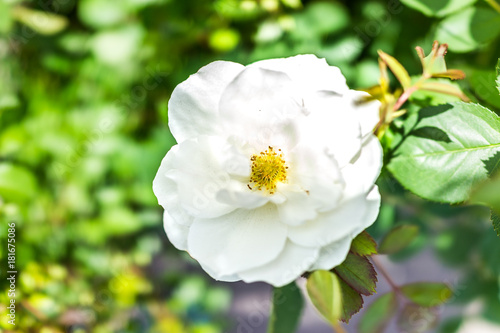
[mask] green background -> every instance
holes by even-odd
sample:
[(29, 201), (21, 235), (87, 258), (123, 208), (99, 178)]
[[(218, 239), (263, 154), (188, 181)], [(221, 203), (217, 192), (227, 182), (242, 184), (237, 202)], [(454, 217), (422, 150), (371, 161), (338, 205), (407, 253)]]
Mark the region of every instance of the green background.
[[(175, 142), (168, 130), (167, 104), (173, 88), (205, 64), (222, 58), (246, 64), (262, 59), (312, 53), (341, 68), (351, 88), (369, 87), (378, 83), (377, 49), (397, 57), (412, 75), (422, 73), (414, 47), (420, 44), (428, 53), (435, 38), (450, 44), (447, 66), (464, 70), (468, 78), (459, 84), (470, 98), (498, 112), (500, 97), (495, 87), (495, 65), (500, 54), (500, 14), (484, 1), (443, 1), (440, 8), (435, 1), (413, 0), (399, 1), (201, 0), (51, 0), (34, 1), (0, 0), (0, 291), (0, 327), (17, 332), (182, 332), (205, 333), (230, 331), (237, 319), (225, 316), (232, 298), (228, 287), (213, 282), (188, 255), (172, 248), (162, 228), (162, 212), (152, 192), (152, 181), (164, 155)], [(379, 220), (369, 231), (377, 240), (394, 225), (406, 223), (419, 224), (421, 233), (409, 249), (392, 257), (396, 261), (406, 260), (423, 248), (431, 247), (442, 264), (463, 268), (466, 288), (453, 302), (464, 305), (479, 297), (485, 301), (484, 317), (500, 323), (499, 279), (500, 271), (500, 242), (489, 224), (489, 211), (478, 207), (452, 207), (423, 201), (404, 191), (386, 170), (378, 181), (384, 202)], [(4, 305), (8, 304), (6, 272), (8, 223), (16, 222), (17, 313), (15, 330), (7, 322)], [(458, 319), (445, 325), (442, 332), (453, 332)]]

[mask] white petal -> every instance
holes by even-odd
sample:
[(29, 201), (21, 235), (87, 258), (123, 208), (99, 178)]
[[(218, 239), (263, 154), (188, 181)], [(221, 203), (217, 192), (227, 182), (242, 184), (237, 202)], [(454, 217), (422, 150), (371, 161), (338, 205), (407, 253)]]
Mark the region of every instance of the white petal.
[(158, 200), (158, 203), (165, 208), (166, 204), (173, 198), (176, 198), (175, 188), (175, 184), (170, 180), (163, 175), (169, 170), (169, 166), (175, 163), (174, 157), (179, 149), (179, 145), (175, 145), (171, 147), (171, 148), (163, 159), (161, 163), (160, 167), (153, 181), (153, 191)]
[(228, 173), (237, 177), (242, 178), (247, 180), (250, 178), (251, 170), (251, 163), (250, 159), (253, 152), (246, 144), (243, 140), (234, 136), (229, 136), (227, 139), (229, 146), (227, 150), (223, 153), (226, 157), (223, 164)]
[(356, 227), (352, 232), (352, 238), (356, 237), (360, 233), (374, 223), (378, 216), (380, 207), (381, 199), (380, 194), (376, 185), (375, 184), (368, 194), (366, 198), (367, 202), (366, 210), (361, 224)]
[(223, 155), (225, 142), (219, 138), (202, 136), (195, 139), (186, 140), (169, 151), (163, 161), (153, 183), (153, 188), (160, 203), (165, 207), (174, 196), (178, 196), (177, 201), (186, 212), (191, 216), (211, 218), (226, 214), (235, 208), (216, 200), (216, 193), (228, 186), (231, 180), (230, 175), (223, 169), (220, 155)]
[(279, 212), (280, 220), (287, 225), (299, 225), (304, 223), (309, 220), (313, 219), (317, 216), (318, 204), (308, 193), (297, 186), (294, 186), (286, 184), (278, 184), (277, 189), (279, 193), (283, 195), (287, 200), (277, 206)]
[(320, 59), (313, 55), (298, 55), (294, 57), (275, 59), (263, 60), (248, 66), (251, 67), (257, 67), (284, 72), (294, 81), (302, 84), (304, 89), (314, 90), (318, 91), (323, 90), (333, 91), (342, 94), (348, 90), (345, 78), (342, 74), (339, 68), (328, 65), (325, 59)]
[(344, 186), (343, 180), (336, 160), (328, 155), (321, 146), (300, 144), (296, 146), (290, 155), (290, 165), (288, 173), (289, 183), (295, 185), (300, 186), (303, 191), (308, 192), (308, 197), (315, 203), (317, 211), (326, 211), (335, 207), (341, 197)]
[(263, 151), (269, 146), (284, 148), (294, 145), (296, 140), (294, 126), (289, 122), (301, 112), (301, 107), (294, 97), (297, 93), (294, 84), (286, 74), (275, 71), (248, 67), (231, 82), (223, 93), (220, 102), (220, 113), (224, 126), (224, 133), (241, 137), (248, 141), (259, 151)]
[(200, 263), (200, 265), (206, 273), (212, 277), (214, 279), (218, 281), (231, 282), (233, 282), (241, 280), (241, 277), (237, 274), (225, 275), (221, 275), (216, 272), (212, 270), (207, 266), (204, 265)]
[(158, 200), (158, 203), (167, 211), (169, 216), (178, 224), (189, 226), (193, 222), (193, 217), (187, 214), (186, 212), (179, 203), (179, 197), (177, 191), (177, 186), (175, 182), (165, 176), (170, 167), (174, 162), (173, 160), (175, 155), (179, 148), (179, 145), (174, 145), (164, 158), (153, 182), (153, 191)]
[(300, 120), (299, 133), (300, 143), (324, 151), (334, 158), (341, 167), (349, 163), (352, 159), (360, 151), (362, 140), (360, 123), (352, 103), (352, 99), (322, 92), (315, 92), (313, 97), (310, 101), (305, 101), (303, 107), (306, 111), (307, 116)]
[(379, 113), (380, 101), (376, 100), (371, 101), (366, 103), (358, 104), (357, 101), (364, 97), (370, 96), (368, 93), (360, 91), (350, 90), (343, 96), (351, 101), (351, 105), (354, 110), (354, 114), (356, 115), (359, 120), (363, 137), (371, 133), (379, 121)]
[(201, 135), (212, 135), (220, 133), (219, 122), (218, 107), (219, 101), (223, 91), (232, 80), (243, 70), (244, 66), (236, 63), (224, 61), (215, 61), (200, 69), (196, 74), (191, 75), (188, 79), (177, 86), (174, 90), (168, 104), (169, 126), (171, 132), (177, 141), (179, 143), (185, 140)]
[(379, 176), (383, 162), (383, 151), (379, 140), (373, 135), (369, 135), (365, 140), (360, 152), (351, 163), (346, 165), (341, 171), (345, 182), (346, 182), (345, 196), (348, 197), (356, 195), (359, 193), (370, 191), (373, 185)]
[(313, 263), (317, 260), (319, 252), (319, 248), (309, 248), (300, 246), (288, 241), (287, 242), (283, 250), (276, 259), (265, 265), (246, 271), (240, 272), (239, 275), (247, 283), (261, 281), (266, 282), (276, 287), (281, 287), (293, 281), (299, 277), (306, 271), (308, 271)]
[[(375, 110), (378, 115), (378, 105), (371, 103), (360, 108), (354, 102), (362, 93), (349, 91), (344, 77), (337, 67), (329, 66), (324, 59), (319, 59), (313, 55), (299, 55), (299, 56), (283, 59), (273, 59), (261, 61), (248, 66), (247, 68), (258, 67), (282, 72), (287, 74), (293, 82), (299, 85), (300, 94), (297, 94), (296, 100), (300, 97), (301, 112), (308, 116), (305, 121), (300, 121), (301, 134), (308, 133), (305, 138), (301, 136), (301, 140), (306, 140), (311, 143), (324, 145), (335, 158), (341, 167), (347, 164), (359, 151), (361, 144), (361, 134), (360, 121), (369, 116), (365, 110), (370, 111)], [(312, 139), (306, 138), (312, 135)]]
[(316, 262), (312, 265), (311, 270), (316, 270), (321, 269), (328, 270), (341, 264), (345, 259), (350, 248), (353, 239), (360, 233), (372, 224), (376, 219), (378, 215), (380, 203), (380, 196), (376, 185), (367, 196), (368, 204), (366, 211), (363, 218), (364, 223), (361, 224), (356, 228), (352, 232), (349, 236), (325, 246), (321, 248), (319, 256)]
[(254, 210), (238, 209), (233, 212), (215, 219), (195, 219), (190, 229), (188, 240), (188, 250), (190, 255), (219, 276), (230, 275), (266, 264), (276, 258), (283, 248), (286, 240), (287, 228), (279, 222), (279, 217), (275, 205), (269, 204)]
[(351, 236), (342, 239), (325, 246), (321, 248), (318, 259), (316, 261), (309, 270), (329, 270), (337, 266), (342, 263), (345, 259), (349, 251), (352, 240)]
[(247, 188), (246, 184), (241, 183), (233, 182), (229, 187), (218, 192), (217, 197), (218, 201), (237, 208), (254, 209), (261, 206), (265, 205), (269, 201), (269, 197), (264, 195), (259, 192), (254, 192)]
[(189, 226), (177, 223), (169, 214), (165, 209), (163, 218), (164, 224), (164, 228), (166, 233), (169, 240), (177, 249), (182, 250), (187, 250), (187, 239), (189, 230)]
[(308, 246), (312, 247), (316, 246), (321, 247), (342, 239), (347, 237), (361, 226), (369, 225), (375, 221), (364, 221), (365, 215), (369, 204), (365, 195), (360, 195), (345, 202), (340, 202), (337, 208), (328, 212), (319, 214), (317, 218), (299, 226), (289, 228), (289, 238), (296, 243), (304, 246)]

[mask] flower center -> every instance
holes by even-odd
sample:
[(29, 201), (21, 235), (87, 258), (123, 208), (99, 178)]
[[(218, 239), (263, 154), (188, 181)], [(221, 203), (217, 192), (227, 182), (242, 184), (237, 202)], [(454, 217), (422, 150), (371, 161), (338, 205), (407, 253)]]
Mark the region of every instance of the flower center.
[(277, 153), (270, 145), (267, 150), (251, 156), (252, 163), (250, 181), (248, 186), (251, 190), (255, 189), (260, 190), (265, 189), (271, 194), (275, 193), (277, 182), (285, 182), (287, 178), (286, 172), (288, 168), (285, 164), (285, 161), (279, 148)]

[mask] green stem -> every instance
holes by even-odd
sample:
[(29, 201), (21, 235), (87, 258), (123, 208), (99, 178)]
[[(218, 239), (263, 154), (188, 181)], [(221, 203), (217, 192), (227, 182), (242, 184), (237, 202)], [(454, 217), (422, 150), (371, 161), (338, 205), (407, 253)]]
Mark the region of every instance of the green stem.
[(485, 0), (489, 5), (499, 13), (500, 13), (500, 4), (499, 4), (494, 0)]

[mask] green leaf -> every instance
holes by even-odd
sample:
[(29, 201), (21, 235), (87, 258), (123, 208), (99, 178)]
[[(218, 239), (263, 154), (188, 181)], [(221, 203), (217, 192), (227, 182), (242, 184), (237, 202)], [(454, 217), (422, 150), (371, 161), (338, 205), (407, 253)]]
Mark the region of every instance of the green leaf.
[(400, 251), (410, 245), (414, 239), (418, 236), (419, 232), (419, 227), (416, 225), (401, 225), (392, 229), (383, 239), (380, 244), (379, 253), (384, 254), (393, 254)]
[(489, 8), (475, 7), (469, 7), (446, 18), (438, 24), (435, 35), (435, 39), (446, 42), (451, 50), (455, 52), (467, 52), (475, 50), (489, 42), (495, 38), (500, 34), (500, 15), (495, 11)]
[(340, 320), (346, 323), (348, 323), (351, 317), (358, 312), (363, 306), (364, 301), (361, 295), (344, 281), (342, 279), (338, 279), (341, 287), (342, 299), (342, 314)]
[(352, 241), (350, 251), (360, 256), (369, 256), (377, 253), (377, 244), (367, 231), (363, 231)]
[(487, 103), (494, 108), (500, 108), (500, 96), (496, 86), (495, 80), (497, 79), (497, 74), (494, 69), (484, 70), (471, 67), (472, 68), (465, 68), (467, 75), (467, 80), (474, 95), (478, 100), (482, 102), (481, 104)]
[(500, 169), (500, 151), (499, 151), (488, 159), (483, 161), (484, 167), (486, 168), (488, 175), (489, 178), (492, 178), (494, 174), (496, 174)]
[(417, 129), (412, 132), (412, 135), (417, 137), (438, 141), (442, 141), (447, 143), (451, 142), (451, 140), (447, 134), (442, 130), (438, 128), (430, 126), (425, 126)]
[(418, 282), (405, 285), (400, 287), (401, 292), (410, 300), (416, 304), (425, 307), (434, 307), (442, 304), (446, 302), (453, 294), (452, 290), (444, 283), (426, 282)]
[(394, 292), (390, 292), (383, 295), (378, 298), (365, 310), (364, 314), (359, 323), (358, 329), (360, 333), (383, 333), (388, 323), (392, 317), (396, 313), (398, 306), (398, 300)]
[(307, 281), (306, 286), (307, 291), (312, 303), (323, 317), (333, 325), (337, 325), (342, 315), (343, 308), (342, 307), (342, 300), (341, 285), (337, 275), (329, 271), (321, 270), (317, 270), (310, 275)]
[[(412, 130), (397, 150), (388, 167), (397, 180), (405, 187), (421, 197), (435, 201), (455, 203), (464, 201), (468, 199), (471, 188), (487, 179), (487, 171), (483, 163), (500, 150), (500, 120), (498, 116), (489, 110), (479, 105), (471, 103), (456, 102), (422, 109), (419, 113), (417, 122)], [(451, 142), (438, 141), (411, 135), (415, 131), (427, 125), (441, 130), (447, 134)]]
[(275, 288), (273, 294), (273, 305), (268, 327), (267, 332), (270, 333), (286, 333), (295, 332), (299, 322), (304, 303), (304, 299), (300, 290), (294, 282), (293, 282), (285, 286), (279, 288)]
[(499, 215), (493, 211), (491, 213), (491, 218), (494, 230), (500, 238), (500, 215)]
[(393, 57), (388, 54), (383, 52), (384, 51), (379, 50), (378, 53), (380, 57), (387, 65), (396, 77), (404, 89), (405, 89), (411, 86), (411, 79), (406, 69), (402, 66), (400, 62)]
[(334, 272), (338, 274), (338, 276), (359, 293), (367, 296), (375, 293), (375, 289), (377, 280), (376, 272), (373, 266), (370, 262), (368, 258), (359, 256), (350, 252), (342, 264), (334, 268)]
[(409, 7), (422, 13), (427, 16), (442, 17), (446, 16), (461, 9), (471, 5), (478, 0), (442, 0), (438, 1), (434, 0), (401, 0), (402, 3)]
[(4, 197), (4, 200), (11, 201), (9, 200), (18, 201), (25, 200), (33, 197), (36, 193), (36, 180), (33, 174), (28, 170), (22, 167), (7, 163), (0, 164), (0, 197)]

